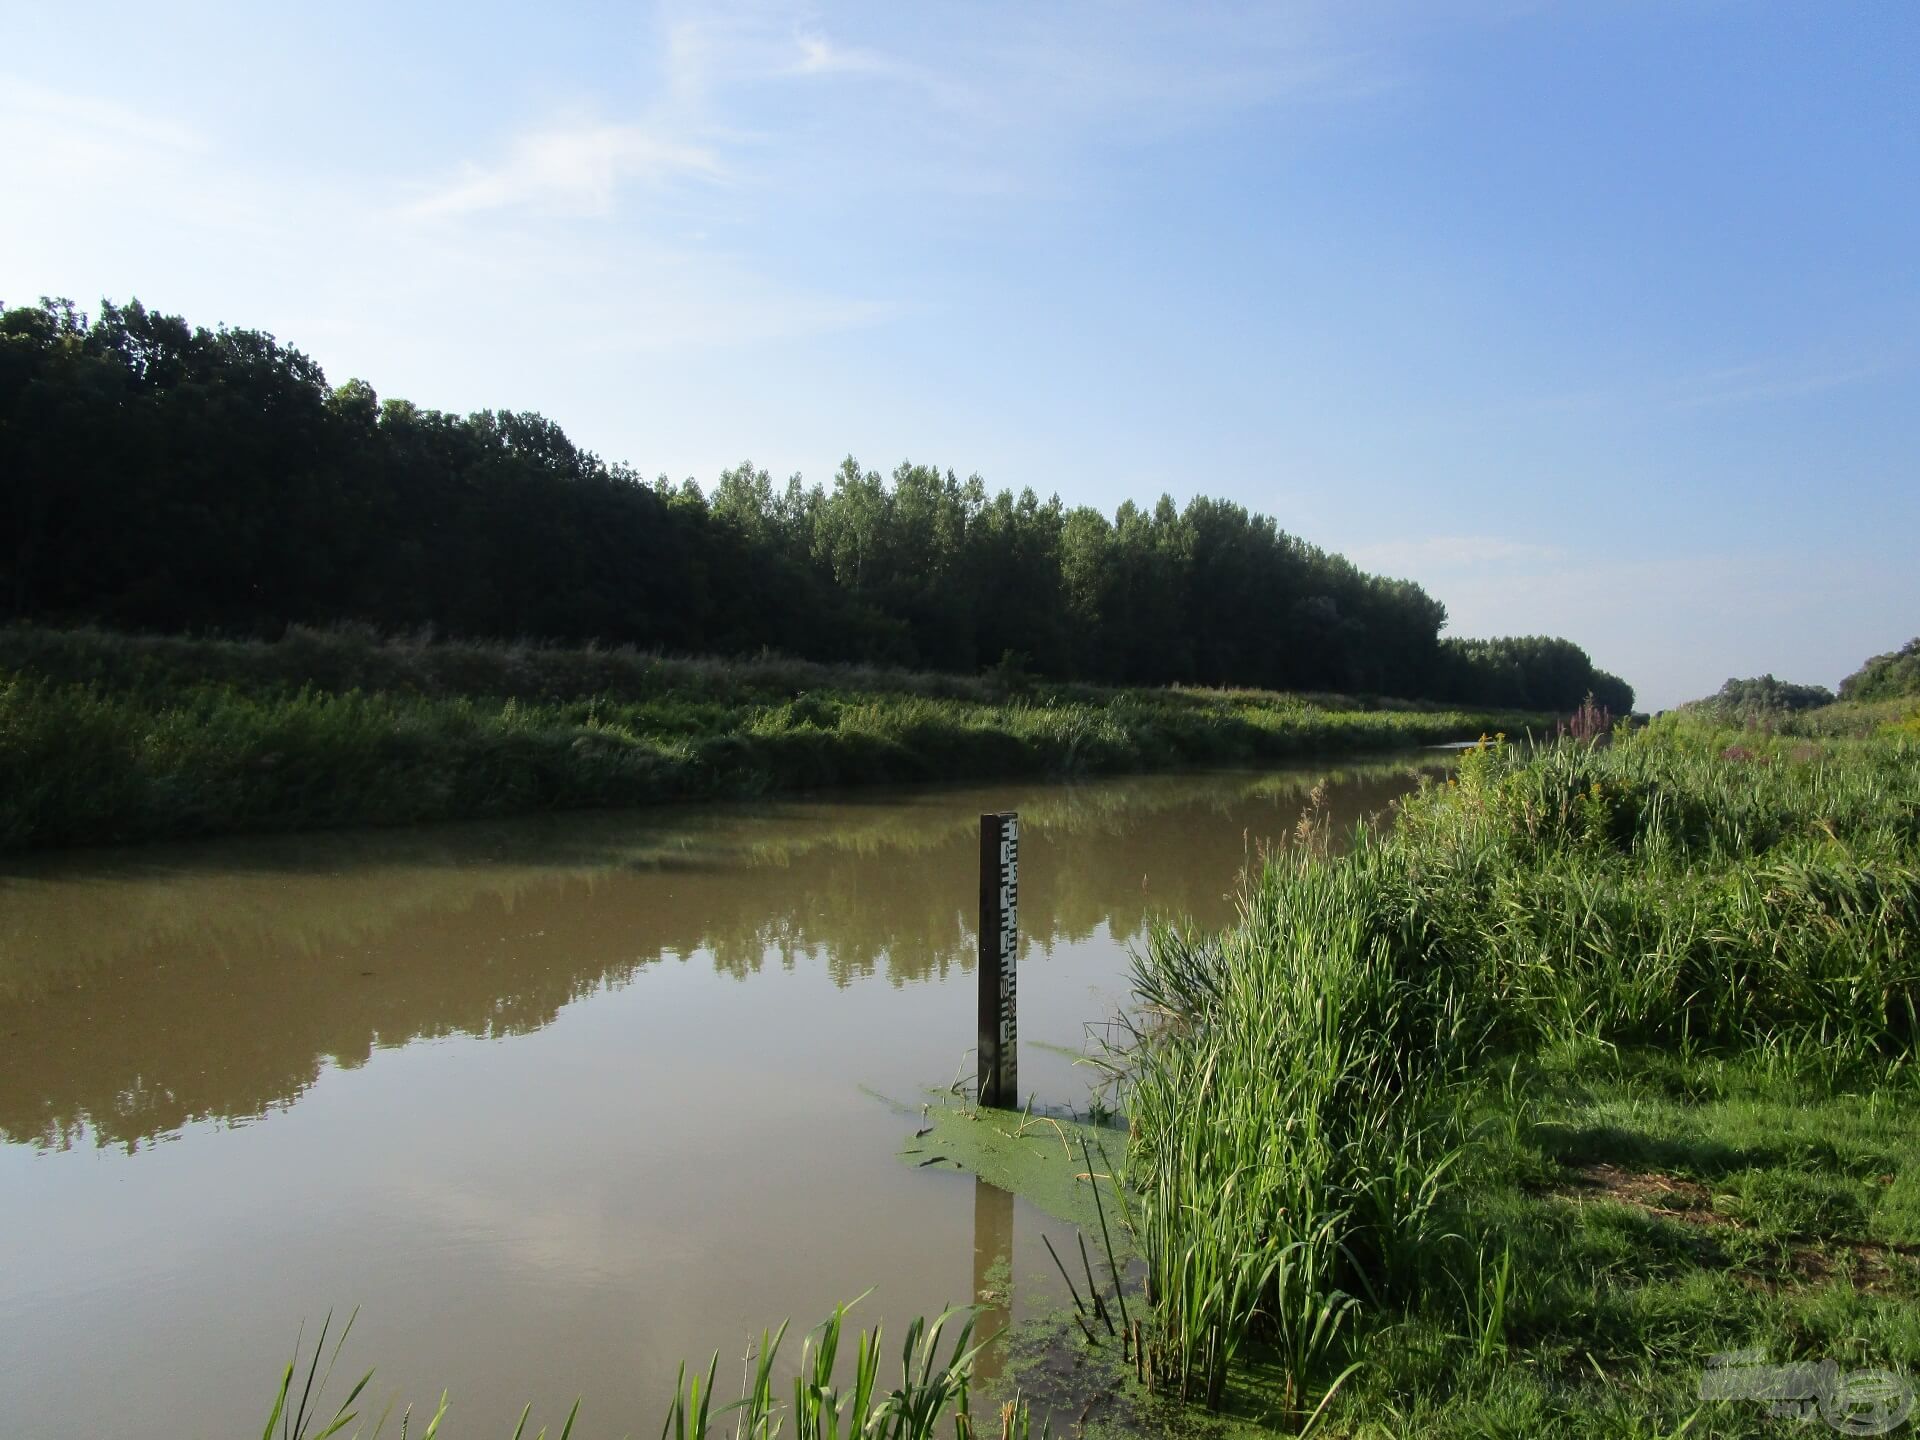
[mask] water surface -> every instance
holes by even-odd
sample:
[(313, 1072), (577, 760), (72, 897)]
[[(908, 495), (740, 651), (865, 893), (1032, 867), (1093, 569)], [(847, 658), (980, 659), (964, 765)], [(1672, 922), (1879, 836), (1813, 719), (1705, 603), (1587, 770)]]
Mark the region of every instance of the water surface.
[(134, 850), (13, 864), (0, 879), (0, 1405), (8, 1437), (256, 1434), (301, 1322), (361, 1308), (344, 1369), (378, 1364), (378, 1399), (431, 1405), (450, 1387), (457, 1433), (508, 1434), (523, 1402), (551, 1421), (579, 1394), (586, 1435), (652, 1434), (679, 1363), (718, 1351), (734, 1376), (749, 1333), (789, 1315), (802, 1327), (871, 1286), (857, 1314), (889, 1324), (974, 1297), (997, 1262), (1011, 1262), (1022, 1301), (1052, 1302), (1042, 1233), (1072, 1233), (964, 1174), (911, 1168), (895, 1158), (926, 1096), (971, 1063), (978, 815), (1008, 808), (1022, 813), (1020, 1086), (1044, 1105), (1085, 1109), (1091, 1072), (1071, 1059), (1125, 999), (1126, 953), (1157, 915), (1215, 928), (1230, 918), (1237, 877), (1264, 844), (1286, 844), (1317, 780), (1338, 826), (1384, 809), (1417, 773), (1405, 762), (1360, 767), (868, 793), (723, 807)]

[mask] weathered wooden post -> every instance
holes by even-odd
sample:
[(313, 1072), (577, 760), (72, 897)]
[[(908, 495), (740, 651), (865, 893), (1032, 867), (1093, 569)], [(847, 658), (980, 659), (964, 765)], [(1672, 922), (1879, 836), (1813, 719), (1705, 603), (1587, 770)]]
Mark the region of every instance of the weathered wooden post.
[(978, 1088), (981, 1105), (996, 1108), (1017, 1107), (1017, 953), (1018, 814), (1003, 812), (981, 815), (979, 955), (978, 960)]

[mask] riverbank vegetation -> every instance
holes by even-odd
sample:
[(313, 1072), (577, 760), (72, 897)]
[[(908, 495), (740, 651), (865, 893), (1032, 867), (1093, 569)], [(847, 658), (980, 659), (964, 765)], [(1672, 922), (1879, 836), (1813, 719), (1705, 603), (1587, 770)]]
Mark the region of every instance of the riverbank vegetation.
[(24, 847), (491, 816), (850, 784), (1033, 775), (1069, 776), (1387, 749), (1463, 737), (1516, 717), (1392, 701), (1238, 690), (1120, 689), (1042, 683), (1011, 667), (976, 679), (782, 660), (676, 660), (634, 651), (383, 639), (366, 630), (289, 630), (278, 642), (197, 640), (16, 627), (0, 631), (0, 744), (11, 762), (0, 770), (0, 846)]
[(9, 456), (8, 503), (0, 509), (0, 615), (43, 623), (277, 638), (288, 625), (348, 621), (476, 639), (538, 638), (741, 657), (770, 649), (812, 660), (975, 674), (1006, 661), (1053, 680), (1136, 686), (1189, 684), (1385, 694), (1479, 707), (1570, 711), (1589, 691), (1618, 714), (1632, 709), (1632, 687), (1596, 668), (1578, 644), (1540, 636), (1469, 642), (1442, 637), (1446, 608), (1414, 583), (1369, 574), (1235, 504), (1206, 498), (1122, 505), (1111, 515), (904, 461), (888, 476), (847, 459), (827, 486), (775, 478), (747, 462), (721, 474), (709, 491), (602, 461), (542, 416), (501, 410), (457, 416), (378, 396), (361, 380), (333, 388), (311, 358), (259, 331), (199, 328), (140, 306), (105, 304), (91, 321), (64, 301), (0, 312), (0, 428)]
[[(1134, 1138), (1127, 1170), (1147, 1273), (1147, 1356), (1157, 1385), (1291, 1431), (1313, 1421), (1334, 1435), (1638, 1435), (1762, 1433), (1770, 1401), (1799, 1402), (1829, 1419), (1893, 1416), (1920, 1356), (1920, 1095), (1912, 1059), (1920, 1008), (1920, 738), (1885, 725), (1871, 736), (1785, 737), (1669, 719), (1644, 732), (1532, 751), (1496, 741), (1466, 756), (1455, 778), (1403, 803), (1394, 831), (1335, 857), (1310, 845), (1271, 857), (1236, 927), (1214, 940), (1162, 931), (1136, 964), (1145, 1018), (1124, 1061)], [(1811, 1367), (1770, 1381), (1759, 1364)]]

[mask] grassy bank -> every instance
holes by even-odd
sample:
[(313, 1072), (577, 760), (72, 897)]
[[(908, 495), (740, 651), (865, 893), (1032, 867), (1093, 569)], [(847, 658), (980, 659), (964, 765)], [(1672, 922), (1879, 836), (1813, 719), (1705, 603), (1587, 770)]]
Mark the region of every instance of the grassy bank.
[[(1857, 1424), (1894, 1417), (1920, 1359), (1920, 1089), (1912, 1061), (1920, 999), (1920, 740), (1873, 716), (1874, 733), (1809, 739), (1664, 723), (1643, 734), (1525, 754), (1497, 744), (1466, 757), (1456, 780), (1407, 801), (1394, 831), (1335, 858), (1311, 845), (1271, 860), (1236, 929), (1205, 943), (1162, 932), (1136, 966), (1146, 1018), (1131, 1056), (1129, 1182), (1149, 1279), (1148, 1357), (1156, 1388), (1276, 1427), (1353, 1435), (1724, 1435), (1768, 1432), (1775, 1401)], [(1746, 1360), (1817, 1367), (1773, 1378), (1713, 1361), (1736, 1351)]]
[(0, 635), (0, 846), (13, 848), (502, 815), (860, 783), (1102, 773), (1389, 749), (1526, 723), (1525, 719), (1395, 703), (1250, 691), (1123, 690), (1037, 685), (1017, 673), (955, 677), (767, 659), (736, 662), (675, 659), (637, 652), (383, 639), (362, 630), (290, 630), (279, 643), (150, 637), (18, 627)]

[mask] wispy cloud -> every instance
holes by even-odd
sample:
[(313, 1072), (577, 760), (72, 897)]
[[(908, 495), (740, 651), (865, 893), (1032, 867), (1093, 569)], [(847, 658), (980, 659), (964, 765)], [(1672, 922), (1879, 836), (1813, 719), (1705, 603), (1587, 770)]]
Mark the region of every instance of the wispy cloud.
[(103, 97), (57, 90), (17, 75), (0, 75), (0, 125), (10, 137), (17, 135), (44, 144), (89, 137), (147, 149), (194, 151), (206, 148), (206, 138), (194, 128), (164, 117), (155, 116)]
[(497, 212), (556, 219), (604, 217), (619, 211), (629, 192), (677, 187), (675, 211), (697, 229), (703, 190), (727, 219), (767, 211), (804, 182), (808, 201), (833, 188), (851, 203), (943, 192), (964, 207), (983, 197), (1052, 192), (1081, 150), (1117, 139), (1205, 124), (1275, 100), (1352, 99), (1392, 84), (1390, 69), (1371, 48), (1331, 42), (1331, 26), (1312, 6), (1279, 18), (1256, 8), (1222, 15), (1135, 13), (1122, 25), (1102, 8), (1070, 4), (1058, 12), (1011, 12), (986, 25), (967, 7), (929, 7), (909, 26), (884, 19), (851, 39), (800, 5), (743, 0), (695, 5), (665, 0), (651, 14), (649, 56), (625, 95), (592, 97), (590, 115), (531, 116), (491, 154), (467, 155), (448, 173), (422, 180), (402, 210), (406, 218), (448, 220)]
[(801, 34), (796, 40), (797, 57), (791, 67), (792, 73), (807, 75), (853, 74), (898, 74), (905, 68), (898, 59), (874, 50), (838, 44), (818, 34)]
[(516, 207), (565, 216), (604, 215), (613, 209), (620, 189), (627, 184), (658, 185), (674, 179), (724, 180), (725, 167), (712, 149), (651, 132), (645, 125), (578, 123), (538, 129), (512, 139), (503, 158), (490, 165), (467, 164), (458, 177), (436, 188), (409, 206), (408, 213), (420, 217), (457, 215)]
[[(1275, 99), (1361, 94), (1387, 72), (1314, 2), (1288, 11), (1124, 12), (1070, 0), (1057, 10), (1005, 12), (987, 22), (969, 6), (931, 4), (908, 17), (883, 10), (860, 17), (772, 0), (660, 0), (638, 27), (639, 44), (620, 88), (577, 94), (567, 107), (543, 109), (529, 89), (489, 141), (449, 132), (439, 157), (400, 175), (378, 163), (314, 165), (175, 118), (219, 113), (154, 88), (138, 103), (83, 88), (16, 82), (0, 88), (0, 247), (41, 285), (91, 295), (137, 285), (145, 299), (208, 319), (269, 324), (348, 357), (346, 364), (433, 403), (537, 403), (561, 384), (549, 355), (529, 391), (523, 370), (557, 326), (576, 338), (569, 353), (581, 356), (737, 348), (874, 326), (939, 301), (879, 286), (822, 235), (823, 217), (912, 203), (925, 222), (959, 235), (970, 225), (1000, 222), (1013, 199), (1050, 203), (1083, 180), (1077, 157), (1118, 137), (1204, 124)], [(813, 231), (795, 243), (765, 244), (798, 214)], [(30, 216), (61, 212), (60, 239)], [(136, 233), (123, 223), (129, 213), (163, 220)]]
[[(260, 325), (296, 339), (346, 374), (365, 374), (427, 404), (548, 404), (562, 420), (566, 372), (552, 354), (555, 333), (580, 337), (567, 351), (581, 366), (634, 357), (745, 347), (871, 326), (897, 313), (894, 303), (777, 273), (752, 252), (694, 238), (699, 216), (660, 226), (645, 212), (606, 225), (577, 222), (616, 213), (627, 188), (726, 194), (734, 185), (718, 149), (672, 128), (574, 118), (534, 127), (504, 145), (498, 158), (438, 180), (256, 169), (218, 135), (205, 135), (158, 108), (139, 109), (81, 92), (12, 85), (0, 93), (0, 247), (21, 291), (69, 294), (83, 303), (132, 295), (199, 321)], [(583, 428), (582, 442), (607, 446), (607, 438)], [(160, 223), (129, 227), (129, 214)]]
[(1885, 360), (1836, 366), (1806, 366), (1776, 361), (1752, 363), (1706, 373), (1678, 383), (1667, 404), (1673, 409), (1686, 410), (1802, 397), (1839, 389), (1879, 377), (1894, 367)]
[[(190, 208), (192, 199), (180, 192), (178, 181), (201, 165), (211, 143), (200, 130), (165, 115), (150, 113), (102, 96), (57, 90), (17, 76), (0, 75), (0, 181), (8, 200), (0, 212), (0, 235), (14, 226), (46, 229), (50, 217), (83, 211), (94, 197), (125, 196), (152, 187), (159, 208), (124, 212), (113, 223), (123, 226), (127, 213), (170, 216)], [(43, 194), (53, 207), (37, 211), (31, 196)], [(15, 269), (23, 257), (16, 248), (7, 252)]]
[[(1075, 3), (998, 12), (988, 20), (970, 6), (916, 6), (910, 24), (883, 19), (854, 42), (806, 8), (784, 3), (685, 4), (669, 0), (661, 7), (662, 95), (682, 123), (780, 146), (812, 174), (828, 166), (884, 186), (1002, 194), (1021, 188), (1020, 176), (1054, 176), (1073, 153), (1128, 137), (1172, 135), (1275, 103), (1341, 103), (1373, 98), (1404, 83), (1404, 73), (1346, 12), (1314, 3), (1278, 11), (1262, 6), (1167, 10)], [(792, 80), (836, 78), (885, 83), (801, 93)]]
[(1500, 416), (1604, 415), (1609, 414), (1645, 415), (1674, 414), (1812, 397), (1877, 380), (1912, 363), (1911, 357), (1883, 354), (1865, 358), (1809, 355), (1773, 357), (1664, 376), (1644, 376), (1537, 396), (1499, 409)]

